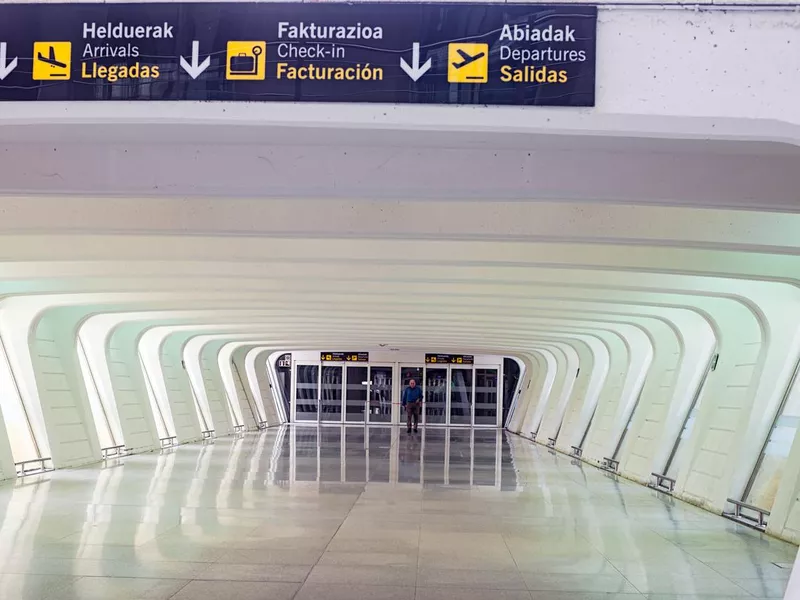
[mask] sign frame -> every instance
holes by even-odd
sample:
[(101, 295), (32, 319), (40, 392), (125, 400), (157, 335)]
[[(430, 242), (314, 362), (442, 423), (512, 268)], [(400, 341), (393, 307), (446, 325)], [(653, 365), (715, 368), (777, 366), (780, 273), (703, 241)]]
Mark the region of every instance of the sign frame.
[(294, 3), (290, 2), (159, 2), (151, 3), (82, 3), (0, 4), (0, 101), (185, 101), (318, 102), (556, 106), (586, 107), (595, 105), (597, 6), (580, 4), (355, 2)]

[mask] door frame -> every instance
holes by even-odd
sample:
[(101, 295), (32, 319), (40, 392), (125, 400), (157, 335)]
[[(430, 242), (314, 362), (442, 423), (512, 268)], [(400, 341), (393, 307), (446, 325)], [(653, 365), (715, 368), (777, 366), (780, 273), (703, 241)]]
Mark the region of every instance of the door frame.
[[(298, 360), (292, 362), (292, 373), (291, 406), (292, 422), (296, 424), (337, 425), (359, 425), (366, 424), (390, 426), (399, 423), (399, 402), (394, 401), (398, 393), (398, 363), (380, 362), (350, 362), (328, 361)], [(365, 421), (347, 421), (346, 410), (347, 379), (348, 367), (367, 367), (367, 380), (372, 382), (373, 368), (378, 367), (391, 369), (392, 384), (390, 389), (391, 397), (391, 407), (390, 420), (386, 422), (377, 422), (369, 420), (369, 411), (365, 410)], [(299, 380), (297, 376), (297, 371), (300, 366), (310, 366), (317, 367), (317, 387), (316, 394), (317, 418), (313, 420), (297, 420), (297, 387)], [(321, 408), (322, 404), (322, 379), (323, 369), (329, 366), (342, 367), (341, 401), (341, 418), (337, 420), (322, 420)], [(371, 402), (370, 394), (372, 390), (370, 385), (368, 392), (367, 403)]]
[[(347, 388), (349, 380), (349, 370), (352, 368), (362, 368), (366, 369), (366, 380), (370, 382), (370, 372), (369, 363), (345, 362), (343, 382), (343, 417), (342, 422), (346, 425), (363, 425), (368, 423), (368, 417), (369, 389), (366, 390), (367, 397), (362, 419), (357, 421), (347, 420)], [(359, 386), (365, 387), (362, 381), (357, 382)]]
[[(502, 365), (474, 365), (473, 382), (473, 415), (472, 419), (474, 427), (483, 428), (503, 428), (502, 417), (503, 410), (502, 401), (502, 387), (503, 376)], [(485, 424), (475, 424), (476, 410), (475, 406), (477, 398), (477, 370), (494, 370), (496, 373), (495, 391), (496, 397), (496, 420), (495, 425)]]
[(421, 425), (425, 425), (425, 397), (426, 393), (425, 384), (425, 362), (413, 363), (397, 362), (397, 369), (398, 374), (397, 381), (397, 388), (398, 424), (402, 425), (405, 421), (404, 415), (402, 409), (402, 394), (404, 393), (405, 385), (403, 378), (403, 369), (408, 368), (421, 370), (420, 378), (416, 380), (419, 387), (422, 393), (422, 402), (421, 413), (419, 416), (419, 421)]
[(399, 410), (396, 409), (398, 403), (395, 399), (397, 394), (397, 381), (398, 363), (374, 362), (360, 364), (368, 366), (368, 380), (370, 384), (368, 391), (368, 402), (370, 406), (372, 401), (370, 395), (372, 392), (372, 386), (373, 368), (377, 367), (390, 369), (392, 379), (390, 405), (390, 418), (388, 422), (378, 421), (373, 421), (369, 418), (370, 412), (364, 417), (367, 425), (376, 425), (391, 426), (399, 423)]
[[(345, 378), (346, 374), (345, 363), (335, 362), (320, 362), (318, 392), (318, 422), (321, 424), (343, 424), (345, 417), (344, 411), (345, 409), (345, 400), (344, 395), (346, 390), (345, 385)], [(321, 409), (323, 405), (322, 396), (323, 374), (325, 368), (336, 367), (341, 368), (341, 377), (339, 410), (340, 418), (337, 420), (323, 420)]]
[[(400, 369), (407, 367), (423, 367), (423, 397), (422, 424), (431, 427), (452, 427), (461, 428), (466, 427), (489, 428), (497, 428), (502, 427), (501, 385), (502, 379), (502, 364), (482, 364), (462, 365), (448, 363), (419, 365), (414, 363), (400, 363)], [(475, 424), (476, 385), (476, 369), (494, 370), (497, 374), (496, 383), (496, 392), (497, 404), (495, 424)], [(471, 409), (470, 423), (460, 424), (451, 424), (450, 419), (450, 413), (452, 401), (452, 373), (453, 369), (472, 370)], [(425, 407), (427, 400), (427, 371), (429, 369), (444, 369), (447, 373), (447, 385), (445, 407), (445, 418), (443, 423), (428, 423)]]
[[(503, 427), (502, 418), (502, 396), (503, 364), (475, 364), (469, 365), (446, 363), (436, 364), (416, 362), (345, 362), (302, 360), (292, 361), (291, 415), (293, 423), (300, 424), (329, 425), (377, 425), (392, 426), (400, 424), (402, 417), (400, 406), (404, 386), (402, 373), (404, 368), (422, 369), (422, 374), (420, 383), (423, 395), (423, 406), (420, 420), (423, 425), (434, 427), (456, 427), (499, 428)], [(349, 367), (365, 367), (367, 371), (367, 381), (372, 381), (372, 368), (378, 367), (391, 369), (392, 380), (391, 419), (386, 422), (374, 422), (369, 420), (369, 411), (366, 406), (364, 421), (348, 421), (346, 409), (348, 375)], [(494, 370), (497, 374), (496, 383), (497, 419), (495, 424), (475, 424), (476, 385), (476, 369)], [(472, 370), (471, 411), (470, 423), (460, 424), (450, 424), (450, 415), (452, 396), (452, 369)], [(337, 421), (322, 421), (321, 405), (322, 375), (324, 366), (338, 366), (342, 367), (341, 419)], [(315, 420), (297, 420), (297, 401), (298, 369), (302, 366), (317, 366), (317, 416)], [(428, 423), (425, 405), (427, 401), (427, 371), (429, 369), (444, 369), (446, 373), (446, 381), (445, 418), (443, 423)], [(367, 403), (371, 402), (370, 394), (372, 390), (368, 390)]]
[(444, 369), (447, 373), (446, 377), (445, 406), (445, 421), (442, 423), (431, 423), (429, 426), (434, 427), (447, 427), (447, 421), (449, 420), (449, 416), (448, 412), (449, 408), (450, 389), (449, 382), (449, 364), (434, 364), (436, 365), (423, 364), (423, 403), (421, 419), (423, 425), (428, 426), (427, 417), (427, 412), (425, 406), (427, 403), (427, 383), (428, 379), (427, 374), (429, 368), (434, 369)]
[[(446, 426), (459, 428), (470, 427), (474, 427), (475, 405), (475, 365), (464, 365), (450, 364), (448, 370), (448, 388), (446, 414)], [(453, 371), (471, 371), (470, 410), (470, 419), (469, 423), (465, 423), (451, 424), (451, 418), (452, 394), (453, 383), (452, 379)]]
[[(292, 422), (299, 424), (320, 424), (321, 377), (322, 363), (318, 361), (293, 361), (292, 366), (292, 375), (291, 404)], [(300, 366), (313, 366), (317, 368), (317, 378), (316, 419), (312, 420), (304, 419), (297, 420), (297, 387), (299, 383), (298, 370)]]

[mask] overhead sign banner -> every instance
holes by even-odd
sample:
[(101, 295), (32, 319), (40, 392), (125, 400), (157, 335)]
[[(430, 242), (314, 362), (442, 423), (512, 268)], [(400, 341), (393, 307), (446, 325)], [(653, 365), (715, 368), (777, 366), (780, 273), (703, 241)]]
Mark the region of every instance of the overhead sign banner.
[(598, 10), (593, 6), (501, 4), (327, 3), (228, 3), (50, 4), (0, 4), (0, 101), (96, 101), (133, 100), (356, 102), (443, 104), (593, 106), (595, 101), (596, 23)]

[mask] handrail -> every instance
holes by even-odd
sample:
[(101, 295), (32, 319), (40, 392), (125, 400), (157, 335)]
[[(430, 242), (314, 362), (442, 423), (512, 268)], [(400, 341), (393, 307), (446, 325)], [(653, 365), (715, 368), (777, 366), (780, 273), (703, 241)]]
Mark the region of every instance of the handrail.
[(120, 445), (103, 448), (101, 448), (101, 453), (103, 460), (113, 456), (120, 456), (128, 453), (128, 449), (126, 447), (124, 443)]
[[(649, 484), (647, 486), (670, 494), (674, 491), (676, 480), (665, 475), (653, 472), (651, 475), (655, 479), (655, 483)], [(663, 481), (667, 483), (667, 485), (663, 485)]]
[[(46, 465), (46, 461), (52, 461), (52, 459), (48, 457), (44, 458), (39, 458), (16, 462), (15, 464), (17, 475), (21, 477), (26, 475), (42, 473), (54, 470), (54, 468)], [(32, 464), (37, 463), (40, 465), (38, 468), (26, 469), (26, 465)]]
[(582, 455), (582, 448), (578, 446), (571, 446), (572, 451), (571, 455), (579, 459)]
[[(734, 505), (734, 509), (733, 513), (723, 513), (723, 515), (732, 519), (752, 525), (762, 530), (766, 529), (767, 521), (766, 517), (770, 516), (770, 511), (743, 502), (728, 498), (727, 502)], [(742, 509), (754, 512), (758, 515), (756, 518), (742, 513)]]
[(612, 472), (617, 473), (619, 468), (619, 461), (613, 458), (607, 457), (603, 457), (602, 462), (602, 468)]

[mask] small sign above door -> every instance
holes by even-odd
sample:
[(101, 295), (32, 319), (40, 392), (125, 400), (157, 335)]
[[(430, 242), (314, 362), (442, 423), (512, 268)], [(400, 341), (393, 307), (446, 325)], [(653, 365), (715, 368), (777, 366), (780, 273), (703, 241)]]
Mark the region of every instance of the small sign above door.
[(425, 354), (425, 360), (426, 364), (456, 364), (458, 365), (462, 364), (469, 365), (474, 364), (474, 355), (462, 355), (440, 354)]
[(369, 362), (369, 352), (321, 352), (320, 357), (320, 362)]

